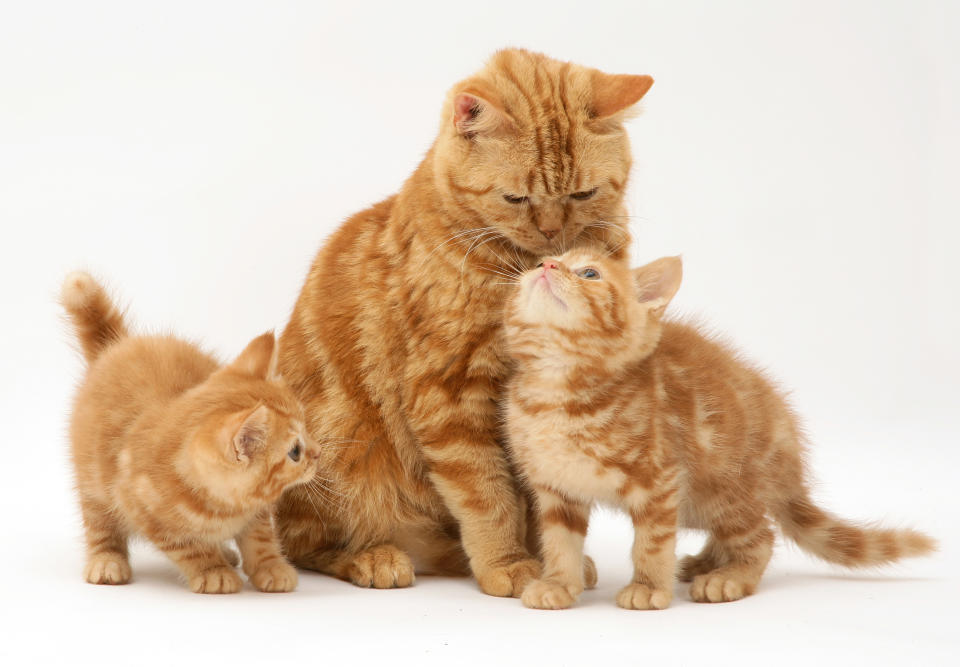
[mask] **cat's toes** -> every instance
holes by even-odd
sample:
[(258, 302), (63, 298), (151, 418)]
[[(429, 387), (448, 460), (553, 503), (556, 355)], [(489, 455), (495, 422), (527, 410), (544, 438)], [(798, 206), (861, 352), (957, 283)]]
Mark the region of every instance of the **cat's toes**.
[(677, 567), (677, 580), (684, 582), (691, 582), (696, 576), (710, 572), (717, 569), (718, 565), (711, 558), (701, 556), (687, 555), (680, 560)]
[(128, 559), (120, 553), (104, 552), (90, 556), (84, 570), (84, 577), (87, 582), (94, 584), (106, 584), (110, 585), (125, 584), (130, 581), (132, 574)]
[(521, 599), (525, 606), (536, 609), (567, 609), (576, 601), (576, 597), (563, 584), (540, 579), (529, 582), (523, 591)]
[(352, 583), (362, 587), (371, 587), (380, 589), (408, 587), (415, 582), (414, 566), (409, 556), (398, 548), (391, 545), (378, 545), (356, 555), (348, 571), (348, 576)]
[(690, 594), (692, 599), (697, 602), (726, 602), (738, 600), (753, 592), (753, 585), (742, 577), (732, 573), (725, 573), (721, 571), (716, 571), (711, 573), (699, 575), (694, 578), (690, 588)]
[(189, 583), (190, 589), (196, 593), (219, 594), (235, 593), (241, 590), (243, 583), (241, 578), (232, 568), (224, 566), (212, 568), (190, 578)]
[(278, 560), (274, 560), (260, 566), (250, 577), (251, 583), (259, 590), (265, 592), (290, 592), (296, 588), (298, 581), (297, 571), (290, 564)]
[(492, 568), (474, 573), (481, 589), (485, 594), (501, 597), (519, 597), (529, 582), (539, 577), (541, 573), (541, 564), (535, 559), (527, 557), (515, 561), (507, 565)]
[(589, 556), (584, 556), (583, 565), (583, 575), (585, 588), (589, 590), (596, 587), (598, 579), (597, 569), (593, 559)]
[(664, 609), (668, 607), (672, 599), (672, 591), (657, 589), (652, 589), (643, 584), (633, 583), (625, 587), (618, 593), (616, 601), (619, 606), (625, 609), (645, 610), (652, 609)]

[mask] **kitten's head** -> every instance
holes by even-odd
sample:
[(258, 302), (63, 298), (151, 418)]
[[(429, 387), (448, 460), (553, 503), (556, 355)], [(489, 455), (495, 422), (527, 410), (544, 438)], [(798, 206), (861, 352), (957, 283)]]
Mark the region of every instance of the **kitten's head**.
[(446, 102), (433, 165), (437, 187), (456, 211), (471, 211), (480, 225), (491, 225), (512, 243), (532, 254), (558, 253), (585, 241), (598, 241), (622, 255), (629, 243), (622, 199), (631, 164), (629, 145), (623, 122), (632, 106), (640, 100), (654, 82), (650, 76), (610, 74), (518, 49), (497, 51), (484, 69), (451, 89)]
[(307, 434), (303, 408), (290, 389), (285, 386), (276, 373), (275, 338), (272, 332), (254, 339), (234, 361), (219, 370), (187, 396), (192, 408), (202, 415), (200, 426), (195, 430), (188, 447), (194, 469), (208, 489), (241, 507), (275, 502), (286, 488), (311, 480), (318, 470), (320, 447)]
[(680, 286), (683, 266), (679, 257), (664, 257), (632, 271), (624, 261), (614, 259), (596, 247), (574, 249), (558, 257), (546, 257), (538, 267), (523, 274), (509, 304), (506, 332), (509, 348), (513, 354), (537, 357), (594, 357), (614, 364), (641, 359), (649, 354), (658, 344), (664, 311)]

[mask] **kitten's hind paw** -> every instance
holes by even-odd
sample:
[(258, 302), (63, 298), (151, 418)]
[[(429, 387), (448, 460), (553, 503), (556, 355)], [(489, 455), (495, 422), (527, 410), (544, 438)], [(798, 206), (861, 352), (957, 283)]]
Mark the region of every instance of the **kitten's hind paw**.
[(691, 598), (697, 602), (727, 602), (741, 599), (754, 591), (756, 584), (756, 578), (744, 575), (733, 568), (721, 568), (710, 573), (696, 576), (691, 584), (690, 591)]
[(189, 587), (194, 593), (222, 594), (235, 593), (241, 590), (243, 583), (241, 578), (232, 568), (224, 566), (212, 568), (194, 576), (189, 579)]
[(521, 599), (525, 606), (536, 609), (549, 609), (553, 610), (569, 608), (576, 600), (577, 596), (573, 594), (563, 584), (545, 580), (539, 579), (529, 583), (524, 590)]
[(652, 589), (643, 584), (633, 583), (625, 587), (618, 593), (616, 601), (619, 606), (625, 609), (645, 610), (652, 609), (664, 609), (668, 607), (672, 599), (672, 592), (659, 589)]
[(275, 560), (260, 566), (251, 576), (250, 580), (257, 589), (264, 592), (291, 592), (297, 587), (298, 577), (296, 570), (286, 562)]
[(534, 579), (541, 575), (541, 566), (540, 562), (532, 558), (524, 558), (506, 565), (474, 573), (482, 591), (486, 594), (501, 597), (519, 597), (528, 584)]
[(114, 552), (102, 552), (90, 556), (84, 570), (84, 577), (87, 582), (94, 584), (106, 584), (110, 585), (125, 584), (130, 581), (132, 574), (128, 559), (122, 554)]
[(583, 563), (583, 574), (585, 589), (589, 590), (596, 587), (598, 579), (597, 569), (594, 560), (589, 556), (584, 556)]

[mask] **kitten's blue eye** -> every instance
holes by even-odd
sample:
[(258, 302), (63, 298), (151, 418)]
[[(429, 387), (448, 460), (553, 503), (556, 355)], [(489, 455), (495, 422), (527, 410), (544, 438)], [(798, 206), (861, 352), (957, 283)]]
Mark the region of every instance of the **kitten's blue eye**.
[(600, 275), (598, 271), (592, 268), (588, 267), (577, 272), (577, 275), (583, 278), (587, 279), (596, 280), (600, 278)]
[(288, 457), (295, 462), (297, 462), (301, 459), (302, 448), (301, 444), (298, 441), (294, 446), (288, 453)]
[(512, 204), (519, 204), (528, 201), (528, 197), (524, 196), (519, 196), (508, 194), (503, 195), (503, 197), (506, 201)]

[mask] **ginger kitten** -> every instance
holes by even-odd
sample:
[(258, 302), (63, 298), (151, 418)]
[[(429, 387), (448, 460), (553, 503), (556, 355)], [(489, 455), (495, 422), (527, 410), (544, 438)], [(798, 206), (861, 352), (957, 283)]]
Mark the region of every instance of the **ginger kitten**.
[(275, 341), (272, 332), (254, 339), (232, 363), (223, 367), (194, 345), (169, 336), (129, 336), (122, 316), (91, 276), (78, 272), (67, 277), (62, 289), (62, 302), (71, 319), (89, 367), (75, 398), (70, 431), (73, 458), (87, 544), (86, 581), (97, 584), (125, 584), (132, 578), (126, 542), (134, 533), (144, 535), (175, 562), (196, 593), (234, 593), (243, 585), (235, 570), (236, 554), (222, 544), (235, 537), (245, 571), (256, 588), (263, 591), (292, 591), (298, 576), (282, 554), (273, 528), (272, 507), (284, 490), (315, 476), (319, 451), (306, 434), (302, 409), (292, 393), (269, 377)]
[[(514, 459), (537, 497), (545, 573), (525, 589), (521, 598), (528, 607), (554, 609), (569, 607), (583, 590), (583, 546), (591, 504), (599, 501), (625, 509), (634, 524), (633, 579), (617, 596), (617, 603), (626, 609), (663, 609), (671, 603), (674, 577), (693, 582), (689, 593), (696, 602), (734, 601), (753, 593), (770, 558), (774, 538), (771, 519), (803, 549), (823, 559), (849, 567), (867, 567), (928, 553), (936, 547), (932, 539), (916, 531), (868, 528), (841, 521), (815, 505), (809, 497), (803, 438), (798, 422), (781, 393), (758, 371), (740, 360), (735, 353), (686, 325), (661, 320), (682, 279), (680, 258), (664, 258), (632, 271), (603, 252), (575, 249), (524, 274), (510, 304), (506, 330), (508, 350), (517, 363), (506, 403), (507, 430)], [(706, 530), (710, 536), (702, 552), (675, 564), (675, 536), (678, 525)]]

